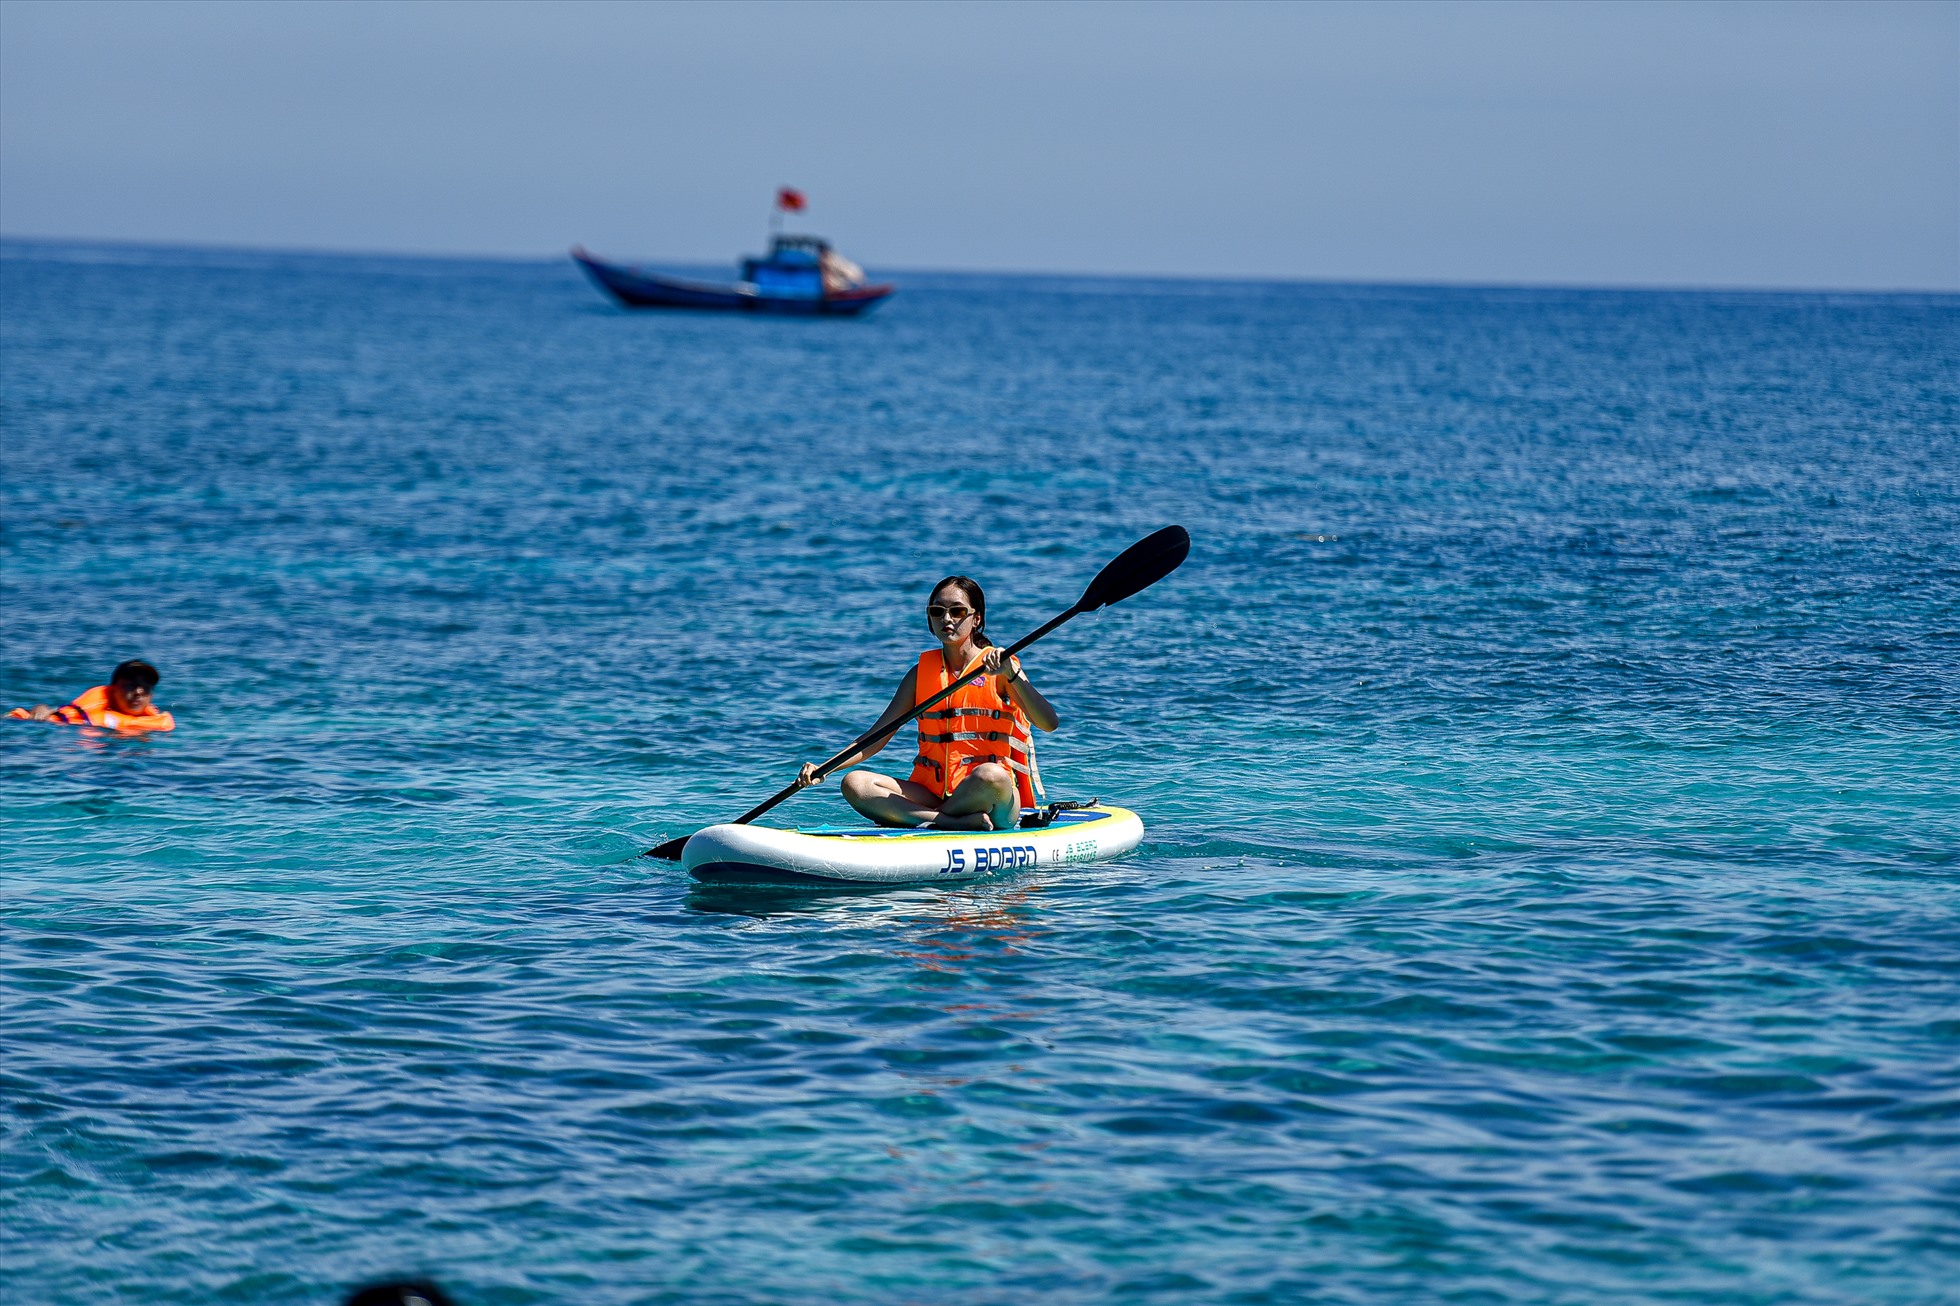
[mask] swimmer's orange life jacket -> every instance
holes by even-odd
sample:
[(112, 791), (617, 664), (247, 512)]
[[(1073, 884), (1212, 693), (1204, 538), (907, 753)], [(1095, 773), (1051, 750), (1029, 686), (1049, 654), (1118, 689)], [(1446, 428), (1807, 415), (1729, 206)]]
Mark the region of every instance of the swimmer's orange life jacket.
[[(98, 686), (89, 689), (68, 704), (55, 710), (47, 719), (50, 723), (89, 726), (133, 732), (166, 731), (174, 729), (174, 719), (169, 712), (157, 709), (142, 715), (127, 714), (110, 709), (109, 686)], [(26, 708), (15, 708), (7, 716), (18, 719), (32, 719)]]
[[(918, 720), (918, 754), (909, 780), (929, 788), (943, 800), (978, 766), (989, 761), (1003, 763), (1014, 772), (1021, 807), (1036, 807), (1044, 796), (1035, 760), (1031, 726), (1019, 707), (995, 689), (995, 677), (988, 675), (968, 684)], [(929, 700), (950, 683), (942, 650), (923, 651), (917, 663), (915, 705)]]

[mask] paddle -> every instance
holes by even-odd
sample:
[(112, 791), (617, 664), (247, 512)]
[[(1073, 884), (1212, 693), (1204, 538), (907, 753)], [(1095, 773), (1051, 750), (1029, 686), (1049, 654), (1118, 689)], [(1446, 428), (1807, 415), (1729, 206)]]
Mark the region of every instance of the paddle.
[[(1190, 548), (1190, 536), (1182, 526), (1169, 526), (1143, 538), (1115, 558), (1098, 573), (1074, 605), (1004, 650), (1002, 664), (1074, 617), (1122, 601), (1164, 578), (1184, 562)], [(984, 669), (976, 669), (914, 708), (908, 715), (866, 732), (815, 770), (819, 782), (861, 749), (886, 738), (974, 680), (987, 674)], [(732, 824), (749, 824), (805, 787), (794, 782), (735, 820)], [(641, 855), (678, 861), (689, 836), (679, 836)]]

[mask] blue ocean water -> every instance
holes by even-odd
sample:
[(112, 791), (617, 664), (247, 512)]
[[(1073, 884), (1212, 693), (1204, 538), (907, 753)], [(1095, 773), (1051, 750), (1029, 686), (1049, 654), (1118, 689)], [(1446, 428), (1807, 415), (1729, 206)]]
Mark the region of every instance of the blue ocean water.
[[(329, 1302), (362, 1278), (432, 1274), (465, 1302), (1936, 1303), (1960, 1299), (1960, 298), (1577, 292), (918, 275), (861, 323), (623, 314), (561, 266), (7, 244), (0, 248), (0, 696), (61, 703), (130, 655), (156, 661), (177, 732), (135, 740), (1, 722), (0, 1272), (21, 1302)], [(1026, 656), (1064, 721), (1042, 752), (1051, 790), (1135, 807), (1149, 833), (1126, 861), (957, 886), (849, 894), (704, 890), (636, 851), (747, 808), (866, 725), (920, 647), (925, 587), (952, 570), (986, 583), (993, 634), (1011, 639), (1068, 605), (1108, 556), (1169, 521), (1196, 537), (1187, 567), (1124, 606), (1075, 621)], [(835, 782), (778, 810), (793, 822), (841, 817)]]

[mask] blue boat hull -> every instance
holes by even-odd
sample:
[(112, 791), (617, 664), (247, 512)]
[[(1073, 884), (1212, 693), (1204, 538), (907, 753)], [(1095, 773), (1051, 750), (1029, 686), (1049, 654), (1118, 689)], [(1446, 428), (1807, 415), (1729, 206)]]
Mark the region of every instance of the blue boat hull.
[(816, 297), (792, 297), (770, 296), (742, 286), (695, 281), (656, 274), (601, 261), (576, 248), (571, 254), (593, 281), (625, 307), (747, 311), (788, 314), (853, 316), (864, 312), (890, 296), (896, 288), (890, 284), (869, 285)]

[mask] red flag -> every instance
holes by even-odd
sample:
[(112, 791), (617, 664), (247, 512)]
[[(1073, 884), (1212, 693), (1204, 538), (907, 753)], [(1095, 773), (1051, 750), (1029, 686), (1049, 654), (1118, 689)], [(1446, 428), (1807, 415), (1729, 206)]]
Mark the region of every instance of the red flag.
[(806, 207), (806, 198), (802, 192), (792, 187), (780, 187), (776, 199), (777, 207), (785, 212), (802, 212)]

